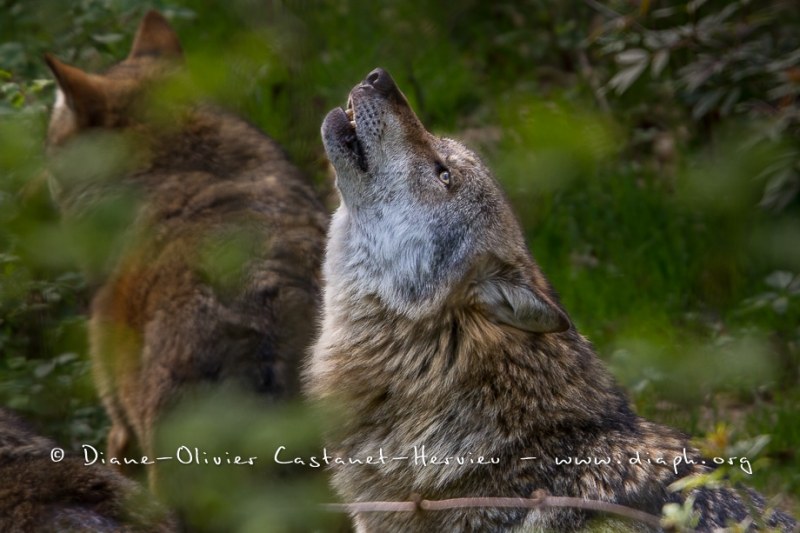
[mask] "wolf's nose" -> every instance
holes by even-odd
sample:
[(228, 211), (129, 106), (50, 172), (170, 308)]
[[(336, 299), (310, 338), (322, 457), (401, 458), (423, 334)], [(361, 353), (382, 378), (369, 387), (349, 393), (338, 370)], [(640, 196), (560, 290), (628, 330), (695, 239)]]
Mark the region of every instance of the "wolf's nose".
[(393, 91), (396, 87), (395, 83), (391, 76), (383, 68), (377, 68), (368, 74), (366, 79), (366, 83), (372, 86), (379, 92), (385, 95), (387, 95)]

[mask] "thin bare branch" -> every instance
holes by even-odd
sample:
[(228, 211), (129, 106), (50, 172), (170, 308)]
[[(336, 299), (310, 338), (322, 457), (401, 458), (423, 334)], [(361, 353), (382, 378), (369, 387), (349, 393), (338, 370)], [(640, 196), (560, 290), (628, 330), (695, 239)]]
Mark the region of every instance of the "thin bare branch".
[(584, 3), (591, 8), (613, 19), (626, 19), (635, 27), (644, 31), (648, 31), (632, 16), (624, 15), (595, 0), (584, 0)]
[(523, 508), (532, 509), (544, 507), (575, 508), (612, 514), (642, 522), (654, 527), (660, 527), (660, 517), (622, 505), (606, 502), (569, 497), (550, 496), (541, 494), (532, 498), (495, 498), (489, 497), (459, 498), (440, 500), (429, 500), (419, 499), (414, 501), (398, 502), (390, 502), (382, 501), (339, 504), (327, 504), (323, 506), (329, 511), (358, 513), (365, 512), (394, 512), (437, 511), (462, 508)]
[(598, 105), (604, 113), (610, 113), (610, 107), (597, 78), (596, 74), (589, 61), (586, 53), (583, 48), (578, 48), (577, 55), (581, 71), (581, 73), (587, 81), (592, 91)]

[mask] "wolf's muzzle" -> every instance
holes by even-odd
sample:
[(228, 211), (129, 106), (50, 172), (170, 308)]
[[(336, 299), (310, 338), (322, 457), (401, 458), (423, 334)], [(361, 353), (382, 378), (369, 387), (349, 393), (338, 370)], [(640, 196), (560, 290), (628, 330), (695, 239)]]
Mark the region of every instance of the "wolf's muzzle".
[(367, 75), (360, 85), (360, 88), (373, 89), (381, 95), (388, 99), (396, 100), (402, 102), (407, 102), (393, 79), (388, 72), (381, 68), (376, 68)]

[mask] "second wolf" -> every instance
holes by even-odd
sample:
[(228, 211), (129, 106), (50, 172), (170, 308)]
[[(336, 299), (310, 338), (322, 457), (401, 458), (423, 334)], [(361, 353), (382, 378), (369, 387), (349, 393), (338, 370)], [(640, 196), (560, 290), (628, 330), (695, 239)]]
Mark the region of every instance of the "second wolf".
[[(659, 515), (665, 503), (683, 501), (683, 497), (667, 488), (680, 477), (711, 471), (684, 434), (638, 417), (587, 340), (578, 333), (527, 249), (518, 221), (490, 172), (472, 152), (454, 140), (438, 138), (426, 131), (387, 72), (377, 69), (351, 91), (348, 109), (331, 110), (322, 126), (323, 143), (335, 170), (342, 203), (333, 217), (324, 266), (325, 289), (323, 328), (307, 370), (308, 389), (314, 397), (342, 408), (343, 422), (332, 437), (336, 456), (362, 464), (334, 466), (333, 483), (344, 502), (407, 501), (415, 494), (429, 500), (477, 497), (530, 497), (539, 488), (553, 495), (612, 502)], [(591, 525), (587, 512), (562, 508), (488, 508), (439, 511), (353, 513), (360, 532), (457, 531), (574, 531)], [(749, 490), (698, 488), (690, 493), (703, 532), (747, 520), (750, 510), (764, 513), (764, 498)], [(796, 522), (781, 512), (767, 512), (766, 523), (789, 531)], [(610, 464), (557, 464), (559, 457), (611, 458)], [(626, 525), (606, 522), (598, 527), (616, 531)]]
[(139, 485), (108, 466), (94, 464), (86, 465), (83, 459), (73, 454), (58, 455), (61, 449), (52, 441), (35, 433), (27, 423), (8, 409), (0, 407), (0, 533), (36, 533), (48, 531), (108, 533), (174, 533), (180, 530), (175, 520)]
[[(143, 18), (128, 58), (101, 74), (89, 74), (48, 56), (48, 63), (57, 80), (58, 93), (49, 129), (48, 145), (55, 164), (93, 140), (123, 138), (129, 154), (123, 165), (98, 176), (90, 176), (93, 161), (73, 161), (69, 168), (57, 168), (56, 179), (66, 218), (81, 218), (95, 203), (132, 189), (140, 200), (130, 229), (112, 238), (122, 243), (92, 300), (90, 330), (91, 352), (97, 385), (112, 422), (106, 459), (133, 457), (136, 443), (151, 460), (156, 457), (155, 432), (166, 411), (197, 388), (227, 388), (254, 393), (270, 400), (290, 398), (298, 390), (299, 365), (312, 336), (319, 291), (319, 273), (327, 215), (311, 186), (274, 141), (242, 119), (207, 106), (155, 105), (154, 95), (180, 65), (183, 53), (175, 32), (161, 15), (153, 11)], [(105, 154), (95, 150), (90, 156), (101, 161)]]

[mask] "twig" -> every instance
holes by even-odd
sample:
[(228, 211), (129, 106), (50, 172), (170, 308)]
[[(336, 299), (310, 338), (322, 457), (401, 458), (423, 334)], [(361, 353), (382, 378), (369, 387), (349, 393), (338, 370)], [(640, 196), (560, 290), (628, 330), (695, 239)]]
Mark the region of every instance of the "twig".
[(648, 31), (640, 23), (630, 16), (624, 15), (610, 8), (595, 0), (584, 0), (584, 3), (591, 8), (602, 13), (611, 18), (622, 18), (630, 21), (635, 28), (644, 31)]
[(661, 527), (660, 517), (622, 505), (606, 502), (569, 497), (551, 496), (537, 492), (533, 498), (494, 498), (488, 497), (466, 498), (459, 498), (440, 500), (430, 500), (418, 499), (413, 501), (397, 502), (380, 501), (339, 504), (325, 504), (324, 508), (330, 511), (358, 513), (367, 512), (395, 512), (436, 511), (463, 508), (522, 508), (533, 509), (543, 507), (576, 508), (613, 514), (642, 522), (657, 528)]
[(610, 107), (601, 87), (594, 70), (589, 62), (586, 52), (583, 48), (579, 48), (577, 54), (582, 74), (588, 82), (596, 101), (603, 112), (608, 113), (610, 112)]
[(595, 0), (584, 0), (585, 4), (594, 9), (605, 14), (610, 17), (615, 18), (623, 18), (624, 15)]

